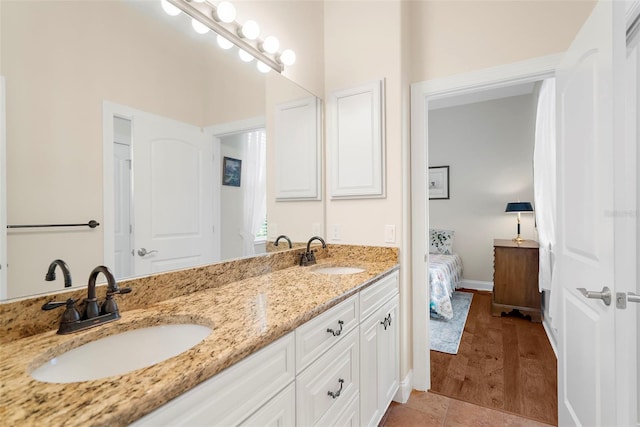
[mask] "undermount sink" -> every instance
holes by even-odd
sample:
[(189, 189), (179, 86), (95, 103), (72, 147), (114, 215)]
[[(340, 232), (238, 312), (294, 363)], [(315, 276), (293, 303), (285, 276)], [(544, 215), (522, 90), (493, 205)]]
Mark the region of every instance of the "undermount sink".
[(36, 380), (52, 383), (67, 383), (94, 380), (127, 373), (137, 369), (148, 367), (180, 354), (195, 346), (211, 334), (212, 329), (206, 326), (194, 324), (167, 324), (131, 330), (106, 337), (85, 344), (64, 353), (51, 359), (34, 370), (30, 375)]
[(316, 273), (326, 274), (341, 275), (354, 274), (366, 271), (365, 269), (357, 267), (344, 266), (326, 265), (320, 265), (318, 266), (312, 267), (312, 271)]

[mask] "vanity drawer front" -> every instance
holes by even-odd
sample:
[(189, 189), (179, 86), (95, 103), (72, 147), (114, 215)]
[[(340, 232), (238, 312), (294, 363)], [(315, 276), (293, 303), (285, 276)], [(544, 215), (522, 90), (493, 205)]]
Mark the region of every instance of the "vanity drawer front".
[[(350, 333), (303, 372), (296, 377), (297, 426), (327, 425), (359, 396), (359, 360), (358, 329)], [(333, 393), (332, 397), (329, 393)]]
[(374, 312), (398, 292), (399, 273), (397, 271), (393, 273), (379, 280), (379, 281), (360, 292), (360, 319), (364, 320)]
[(272, 344), (264, 348), (181, 395), (134, 423), (133, 426), (157, 426), (161, 425), (180, 426), (207, 425), (238, 425), (266, 403), (279, 391), (295, 380), (294, 334), (290, 333)]
[(358, 296), (354, 295), (346, 300), (297, 328), (295, 332), (296, 350), (296, 366), (297, 372), (301, 371), (323, 353), (337, 343), (349, 332), (357, 326), (359, 322), (358, 315)]

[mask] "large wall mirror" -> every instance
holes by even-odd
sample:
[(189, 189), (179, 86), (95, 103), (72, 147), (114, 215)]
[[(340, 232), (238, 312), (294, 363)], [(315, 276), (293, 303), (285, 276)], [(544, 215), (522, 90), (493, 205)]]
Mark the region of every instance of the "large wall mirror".
[[(287, 165), (277, 161), (277, 107), (301, 100), (315, 99), (318, 115), (305, 114), (317, 122), (304, 124), (305, 135), (314, 135), (308, 128), (321, 129), (321, 103), (314, 95), (274, 72), (263, 74), (238, 58), (237, 51), (220, 50), (213, 34), (201, 35), (192, 31), (189, 18), (164, 15), (158, 1), (6, 1), (0, 2), (0, 72), (6, 84), (6, 204), (8, 225), (66, 224), (99, 221), (99, 227), (9, 228), (6, 234), (8, 269), (2, 298), (9, 299), (64, 289), (61, 273), (53, 283), (44, 280), (48, 265), (55, 259), (63, 259), (71, 269), (74, 287), (84, 287), (92, 267), (106, 263), (120, 279), (265, 253), (265, 243), (284, 233), (297, 243), (324, 231), (323, 202), (320, 197), (284, 199), (276, 196), (278, 178), (287, 173)], [(319, 155), (309, 176), (321, 177), (321, 163)], [(321, 137), (298, 142), (319, 147)], [(322, 153), (314, 147), (304, 153)]]

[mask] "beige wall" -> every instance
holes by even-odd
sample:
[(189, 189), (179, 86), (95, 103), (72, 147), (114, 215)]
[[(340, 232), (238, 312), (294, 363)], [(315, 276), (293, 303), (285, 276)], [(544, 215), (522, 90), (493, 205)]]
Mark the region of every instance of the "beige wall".
[(524, 60), (565, 51), (596, 3), (591, 0), (527, 0), (513, 1), (467, 0), (451, 1), (447, 0), (427, 1), (410, 1), (411, 12), (412, 50), (411, 75), (412, 81), (417, 82)]
[[(503, 213), (509, 201), (528, 201), (533, 203), (533, 151), (534, 146), (536, 95), (531, 94), (429, 111), (429, 166), (450, 165), (450, 200), (431, 200), (429, 204), (429, 224), (431, 228), (455, 230), (454, 249), (462, 258), (464, 267), (463, 277), (467, 280), (493, 282), (493, 238), (510, 239), (516, 236), (516, 215)], [(523, 238), (536, 239), (533, 214), (522, 214), (521, 234)]]

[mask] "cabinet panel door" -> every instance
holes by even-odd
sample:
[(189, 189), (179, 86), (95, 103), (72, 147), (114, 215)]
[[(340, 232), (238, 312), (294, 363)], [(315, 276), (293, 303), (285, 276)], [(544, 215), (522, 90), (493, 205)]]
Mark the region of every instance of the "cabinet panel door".
[(378, 354), (379, 364), (379, 388), (381, 393), (379, 403), (383, 414), (395, 395), (399, 387), (399, 298), (397, 294), (392, 300), (387, 303), (383, 309), (383, 314), (388, 320), (388, 325), (385, 329), (380, 323), (378, 329), (381, 335), (379, 342)]
[(295, 383), (292, 383), (246, 420), (240, 425), (244, 427), (254, 426), (257, 427), (282, 427), (295, 426)]
[(321, 116), (320, 100), (315, 97), (310, 97), (300, 100), (276, 105), (275, 120), (275, 171), (285, 171), (276, 175), (276, 200), (321, 200)]
[(384, 80), (377, 80), (347, 89), (332, 92), (329, 96), (328, 106), (328, 153), (330, 160), (331, 194), (333, 198), (384, 197), (384, 167), (385, 163), (384, 150)]
[(360, 413), (361, 416), (360, 425), (365, 426), (373, 426), (377, 425), (377, 421), (381, 416), (379, 405), (379, 400), (380, 390), (378, 382), (378, 372), (380, 362), (378, 356), (378, 349), (381, 345), (379, 340), (384, 339), (379, 330), (380, 322), (384, 319), (383, 308), (381, 308), (360, 325), (360, 348), (361, 352), (360, 367), (361, 374)]
[(296, 384), (297, 424), (301, 426), (326, 425), (351, 402), (354, 397), (358, 395), (360, 381), (359, 376), (359, 350), (358, 339), (359, 335), (357, 329), (349, 334), (296, 377)]
[(381, 307), (370, 317), (361, 324), (360, 335), (361, 357), (360, 361), (361, 371), (361, 399), (360, 408), (361, 418), (360, 425), (365, 426), (376, 426), (379, 422), (398, 389), (399, 385), (399, 340), (398, 307), (398, 294)]
[(295, 377), (294, 354), (294, 334), (291, 333), (186, 392), (134, 423), (135, 426), (166, 426), (221, 425), (237, 425), (263, 405), (275, 394), (293, 381)]

